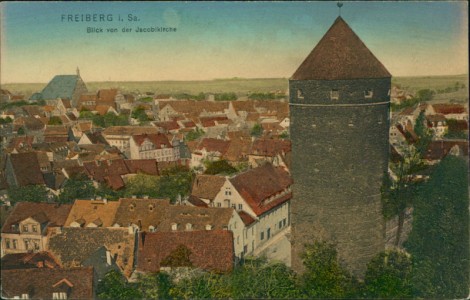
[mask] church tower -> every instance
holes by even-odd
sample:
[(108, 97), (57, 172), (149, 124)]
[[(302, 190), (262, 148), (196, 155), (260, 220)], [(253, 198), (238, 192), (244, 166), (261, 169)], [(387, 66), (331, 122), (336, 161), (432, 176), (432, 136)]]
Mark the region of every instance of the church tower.
[(382, 179), (388, 168), (389, 142), (388, 144), (391, 75), (342, 18), (338, 17), (327, 32), (289, 80), (292, 151), (293, 198), (291, 202), (292, 238), (292, 267), (301, 273), (303, 266), (300, 256), (306, 244), (318, 240), (333, 242), (336, 246), (341, 261), (354, 275), (363, 276), (368, 262), (376, 254), (385, 248), (385, 224), (382, 216), (381, 193)]

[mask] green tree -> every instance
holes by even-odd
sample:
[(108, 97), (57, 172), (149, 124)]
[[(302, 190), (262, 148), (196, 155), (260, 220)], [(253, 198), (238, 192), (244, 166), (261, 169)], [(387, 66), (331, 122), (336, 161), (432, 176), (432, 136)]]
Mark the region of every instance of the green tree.
[(305, 271), (300, 278), (300, 285), (305, 297), (310, 298), (344, 298), (350, 296), (356, 292), (357, 284), (354, 278), (350, 275), (348, 271), (341, 266), (338, 261), (337, 252), (334, 245), (324, 242), (315, 242), (306, 246), (305, 251), (302, 256)]
[(221, 159), (223, 160), (209, 161), (205, 163), (206, 169), (204, 173), (205, 174), (215, 175), (218, 174), (228, 175), (233, 174), (237, 172), (237, 169), (230, 165), (227, 160)]
[(170, 299), (170, 292), (173, 286), (172, 280), (169, 275), (164, 272), (158, 272), (160, 273), (140, 275), (139, 274), (137, 288), (140, 292), (143, 299)]
[(364, 280), (364, 286), (365, 296), (369, 298), (411, 298), (413, 294), (411, 279), (412, 262), (410, 256), (404, 252), (395, 250), (391, 250), (382, 252), (375, 256), (368, 265)]
[(143, 294), (136, 288), (127, 283), (121, 274), (114, 270), (107, 273), (102, 281), (98, 282), (97, 291), (97, 295), (98, 299), (107, 299), (111, 300), (118, 299), (130, 299), (128, 300), (141, 299)]
[(84, 108), (83, 107), (79, 114), (79, 118), (82, 119), (92, 119), (94, 115), (92, 112)]
[(468, 175), (467, 164), (462, 159), (448, 154), (433, 170), (428, 181), (421, 187), (414, 203), (413, 220), (413, 227), (408, 240), (405, 246), (412, 255), (413, 261), (412, 279), (415, 296), (429, 298), (465, 298), (468, 294), (469, 270), (469, 246)]
[(74, 200), (79, 199), (90, 199), (94, 197), (95, 193), (95, 188), (92, 181), (85, 176), (77, 176), (79, 177), (70, 178), (66, 181), (59, 196), (59, 201), (62, 203), (73, 203)]
[(5, 124), (12, 123), (13, 121), (9, 116), (5, 118), (0, 118), (0, 124)]
[(432, 99), (435, 94), (435, 91), (428, 89), (417, 90), (416, 97), (420, 100), (418, 101), (422, 102), (433, 100)]
[(25, 129), (22, 127), (21, 127), (17, 130), (17, 134), (20, 135), (25, 135)]
[(115, 190), (111, 188), (106, 184), (101, 182), (95, 192), (96, 195), (109, 200), (117, 200), (120, 198), (124, 197), (124, 190)]
[(256, 124), (255, 124), (250, 133), (252, 137), (253, 136), (256, 137), (260, 137), (263, 133), (263, 129), (261, 125), (258, 123)]
[(13, 204), (19, 202), (47, 202), (49, 198), (48, 195), (49, 194), (47, 188), (43, 185), (28, 185), (21, 187), (10, 187), (8, 190), (8, 195), (12, 203)]
[(191, 141), (196, 140), (203, 136), (206, 133), (203, 130), (196, 127), (196, 129), (192, 130), (187, 133), (185, 137), (186, 141)]
[(235, 268), (230, 277), (231, 293), (233, 298), (240, 299), (258, 299), (262, 298), (285, 299), (290, 299), (299, 298), (301, 295), (297, 285), (295, 273), (282, 263), (268, 263), (262, 259), (246, 260), (243, 265)]
[(59, 119), (61, 118), (57, 116), (53, 116), (49, 118), (48, 125), (61, 125), (63, 124), (61, 119)]
[(126, 184), (125, 191), (125, 196), (132, 196), (134, 195), (139, 197), (148, 196), (154, 198), (158, 197), (159, 183), (159, 177), (151, 175), (143, 174), (137, 174), (137, 175), (129, 179)]
[(192, 182), (194, 178), (194, 173), (184, 168), (174, 168), (162, 173), (159, 182), (159, 186), (157, 196), (163, 198), (169, 198), (173, 203), (177, 198), (179, 196), (184, 197), (189, 195), (191, 188)]
[(215, 100), (218, 101), (230, 101), (237, 100), (238, 97), (237, 96), (234, 92), (227, 92), (229, 93), (225, 93), (215, 94)]
[(419, 115), (416, 120), (416, 123), (414, 127), (414, 130), (418, 137), (418, 141), (415, 143), (414, 147), (416, 148), (422, 158), (426, 153), (427, 149), (432, 139), (433, 134), (431, 130), (427, 127), (426, 123), (427, 123), (424, 111), (421, 111)]
[(149, 119), (146, 113), (146, 111), (145, 107), (141, 106), (138, 106), (137, 108), (132, 111), (131, 117), (139, 121), (139, 123), (143, 124), (149, 121)]

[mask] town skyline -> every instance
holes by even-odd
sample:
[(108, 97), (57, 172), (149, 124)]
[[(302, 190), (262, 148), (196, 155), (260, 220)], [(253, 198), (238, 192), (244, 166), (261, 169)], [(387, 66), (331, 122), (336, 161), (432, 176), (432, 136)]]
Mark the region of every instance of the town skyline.
[[(2, 3), (1, 83), (38, 83), (47, 82), (56, 74), (75, 74), (76, 66), (80, 67), (82, 77), (91, 82), (122, 81), (195, 81), (237, 77), (244, 78), (289, 78), (338, 15), (338, 8), (334, 2), (282, 3), (131, 3), (34, 3)], [(371, 2), (345, 2), (340, 14), (361, 37), (363, 41), (394, 76), (422, 76), (468, 74), (468, 25), (467, 4), (463, 2)], [(135, 33), (136, 28), (176, 28), (175, 32), (153, 32)], [(87, 33), (87, 27), (107, 29), (118, 28), (116, 33)], [(131, 28), (132, 32), (126, 34), (121, 31), (123, 27)], [(360, 17), (366, 11), (368, 18)], [(100, 22), (100, 14), (105, 16)]]

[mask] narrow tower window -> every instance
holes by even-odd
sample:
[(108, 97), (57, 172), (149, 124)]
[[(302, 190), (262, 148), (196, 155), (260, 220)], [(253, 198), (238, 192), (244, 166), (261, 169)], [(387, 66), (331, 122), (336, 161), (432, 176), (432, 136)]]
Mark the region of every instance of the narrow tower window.
[(373, 91), (372, 89), (368, 89), (364, 91), (364, 97), (367, 99), (369, 99), (373, 97)]
[(297, 92), (297, 98), (300, 99), (304, 99), (304, 95), (302, 90), (300, 89), (298, 89)]
[(330, 93), (330, 99), (333, 100), (339, 100), (339, 93), (338, 89), (332, 89)]

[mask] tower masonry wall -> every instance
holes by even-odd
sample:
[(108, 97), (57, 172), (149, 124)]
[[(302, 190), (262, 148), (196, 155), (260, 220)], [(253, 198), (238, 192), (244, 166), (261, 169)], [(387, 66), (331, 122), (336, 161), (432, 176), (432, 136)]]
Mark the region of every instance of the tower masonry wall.
[[(294, 180), (292, 206), (292, 265), (295, 270), (302, 271), (303, 267), (300, 257), (305, 244), (317, 240), (326, 240), (336, 244), (340, 260), (354, 274), (360, 277), (364, 274), (367, 264), (373, 256), (385, 248), (385, 231), (380, 192), (383, 176), (387, 172), (389, 149), (388, 137), (389, 131), (389, 91), (391, 82), (389, 78), (328, 81), (318, 80), (290, 81), (290, 127), (292, 143), (292, 176)], [(332, 89), (339, 93), (339, 99), (333, 101), (330, 97)], [(372, 91), (372, 97), (365, 98), (365, 91)]]

